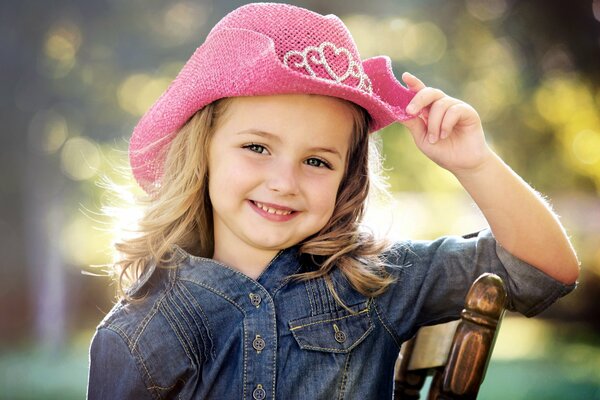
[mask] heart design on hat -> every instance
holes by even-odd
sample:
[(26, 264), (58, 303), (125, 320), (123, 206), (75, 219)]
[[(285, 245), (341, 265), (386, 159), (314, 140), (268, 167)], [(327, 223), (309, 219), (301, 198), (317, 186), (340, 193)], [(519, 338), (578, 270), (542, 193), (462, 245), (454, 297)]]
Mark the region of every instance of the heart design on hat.
[[(331, 77), (338, 82), (342, 82), (350, 76), (352, 72), (352, 56), (348, 50), (342, 47), (338, 48), (331, 43), (325, 42), (318, 48), (322, 51), (320, 53), (322, 56), (320, 60), (312, 59), (316, 63), (322, 65)], [(345, 68), (347, 70), (343, 74), (339, 75), (334, 71), (334, 67), (340, 71)], [(325, 52), (329, 50), (327, 55)]]
[[(291, 68), (303, 69), (313, 77), (320, 78), (311, 64), (322, 66), (332, 80), (338, 83), (342, 83), (351, 77), (358, 79), (358, 83), (357, 88), (368, 93), (372, 93), (371, 83), (368, 77), (364, 72), (360, 64), (355, 61), (351, 52), (343, 47), (337, 47), (334, 43), (328, 42), (324, 42), (319, 46), (308, 46), (303, 51), (291, 50), (286, 53), (283, 60), (285, 65)], [(299, 61), (289, 61), (292, 57)], [(343, 71), (341, 74), (335, 71)]]

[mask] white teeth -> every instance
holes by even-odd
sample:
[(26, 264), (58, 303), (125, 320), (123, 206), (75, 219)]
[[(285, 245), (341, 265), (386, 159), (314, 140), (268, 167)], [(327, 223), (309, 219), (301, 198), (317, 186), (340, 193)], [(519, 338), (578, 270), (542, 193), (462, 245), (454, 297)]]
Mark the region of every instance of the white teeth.
[(292, 213), (292, 211), (286, 210), (281, 210), (269, 207), (261, 203), (255, 201), (254, 203), (260, 208), (266, 212), (270, 214), (283, 215), (288, 215)]

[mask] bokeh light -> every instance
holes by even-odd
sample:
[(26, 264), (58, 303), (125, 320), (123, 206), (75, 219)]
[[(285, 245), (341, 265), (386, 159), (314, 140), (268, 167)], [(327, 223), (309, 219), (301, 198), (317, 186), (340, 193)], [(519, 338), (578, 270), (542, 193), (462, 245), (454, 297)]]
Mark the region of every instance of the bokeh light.
[(600, 160), (600, 132), (589, 130), (583, 130), (576, 134), (573, 140), (573, 151), (576, 158), (585, 164), (597, 164)]
[(77, 25), (70, 21), (66, 21), (55, 25), (48, 31), (44, 47), (44, 53), (46, 57), (40, 65), (42, 72), (51, 77), (56, 78), (64, 77), (74, 66), (76, 62), (76, 56), (82, 41), (81, 30)]
[(352, 15), (343, 19), (352, 33), (362, 57), (366, 58), (384, 54), (397, 61), (409, 60), (419, 65), (428, 65), (439, 61), (445, 54), (447, 47), (447, 40), (445, 35), (435, 23), (427, 21), (417, 23), (405, 18), (393, 17), (382, 20), (368, 15)]
[(447, 40), (445, 35), (434, 23), (428, 22), (423, 22), (408, 26), (403, 33), (401, 45), (407, 58), (419, 65), (427, 65), (439, 61), (446, 51)]
[(74, 215), (70, 221), (64, 226), (61, 233), (60, 250), (66, 262), (71, 265), (76, 266), (77, 270), (82, 265), (96, 265), (106, 262), (108, 250), (107, 244), (110, 239), (110, 234), (90, 224), (90, 217), (82, 212)]
[(495, 19), (502, 17), (507, 10), (508, 5), (506, 0), (467, 0), (465, 1), (467, 11), (476, 18), (482, 21), (487, 21)]
[(545, 80), (542, 85), (535, 93), (535, 102), (539, 114), (550, 123), (555, 124), (566, 124), (570, 121), (581, 106), (582, 103), (588, 103), (592, 100), (589, 91), (587, 87), (569, 77), (553, 77)]
[[(410, 20), (403, 18), (396, 17), (383, 19), (379, 19), (372, 16), (361, 14), (354, 14), (343, 18), (344, 23), (347, 25), (355, 40), (362, 58), (368, 58), (384, 54), (395, 60), (402, 60), (406, 58), (403, 46), (400, 45), (404, 37), (407, 28), (413, 24)], [(385, 40), (378, 39), (385, 38)]]
[(205, 23), (211, 10), (210, 5), (194, 2), (177, 2), (169, 5), (164, 11), (163, 23), (159, 25), (163, 31), (171, 40), (171, 44), (184, 42), (198, 33)]
[(154, 102), (158, 97), (167, 87), (172, 80), (168, 78), (154, 78), (146, 74), (141, 73), (137, 74), (132, 74), (122, 81), (117, 90), (117, 97), (119, 106), (124, 110), (135, 116), (142, 116), (146, 111)]
[(86, 180), (94, 177), (97, 173), (101, 163), (101, 157), (97, 145), (92, 139), (83, 137), (75, 137), (70, 139), (65, 143), (61, 152), (61, 167), (66, 176), (77, 181)]
[(30, 122), (28, 132), (28, 138), (29, 146), (36, 151), (51, 154), (56, 153), (61, 147), (67, 138), (69, 133), (66, 118), (54, 110), (46, 110), (37, 112)]
[(521, 89), (520, 75), (522, 67), (521, 62), (514, 49), (515, 45), (509, 37), (494, 38), (484, 26), (479, 24), (466, 24), (459, 32), (459, 37), (466, 40), (458, 40), (455, 55), (470, 65), (470, 73), (463, 85), (461, 90), (463, 99), (473, 105), (481, 117), (483, 122), (491, 122), (500, 116), (504, 111), (519, 101)]

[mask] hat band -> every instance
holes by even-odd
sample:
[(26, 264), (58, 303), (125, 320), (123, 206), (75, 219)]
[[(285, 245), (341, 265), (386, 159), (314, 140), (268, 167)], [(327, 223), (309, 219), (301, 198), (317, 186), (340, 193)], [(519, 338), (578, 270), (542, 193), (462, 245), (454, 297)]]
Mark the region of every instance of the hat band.
[[(319, 46), (308, 46), (302, 51), (292, 50), (287, 52), (284, 56), (283, 61), (286, 66), (291, 68), (290, 63), (296, 68), (305, 70), (311, 76), (315, 78), (326, 79), (331, 79), (338, 83), (343, 84), (348, 78), (354, 78), (358, 80), (356, 88), (369, 94), (372, 94), (372, 85), (368, 76), (364, 71), (362, 67), (362, 62), (355, 60), (353, 54), (347, 49), (343, 47), (338, 47), (334, 44), (330, 42), (324, 42)], [(328, 61), (325, 50), (329, 48), (331, 57), (338, 61), (341, 56), (342, 65), (347, 65), (347, 69), (340, 74), (333, 69), (332, 62)], [(311, 64), (320, 65), (327, 73), (330, 78), (323, 78), (317, 75)], [(299, 61), (289, 61), (293, 56)]]

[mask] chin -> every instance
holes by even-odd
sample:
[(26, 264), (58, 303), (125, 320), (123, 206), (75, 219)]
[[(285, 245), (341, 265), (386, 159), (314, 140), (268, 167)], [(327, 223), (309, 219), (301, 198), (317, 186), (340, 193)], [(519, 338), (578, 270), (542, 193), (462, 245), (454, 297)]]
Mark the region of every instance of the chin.
[(277, 251), (285, 249), (293, 246), (302, 240), (295, 240), (291, 239), (287, 240), (282, 240), (281, 236), (276, 236), (274, 237), (265, 237), (258, 239), (252, 240), (254, 247), (265, 250), (273, 250)]

